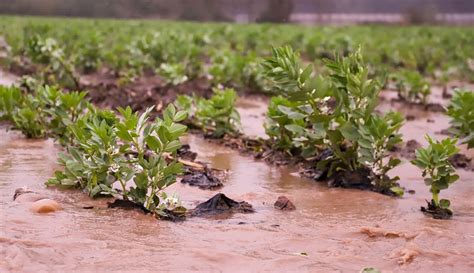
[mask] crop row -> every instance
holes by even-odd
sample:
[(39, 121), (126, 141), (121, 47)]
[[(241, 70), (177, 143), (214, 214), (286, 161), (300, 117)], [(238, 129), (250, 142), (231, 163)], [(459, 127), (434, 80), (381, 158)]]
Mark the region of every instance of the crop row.
[[(184, 209), (172, 198), (165, 196), (163, 189), (175, 182), (182, 168), (176, 157), (176, 151), (181, 145), (179, 139), (186, 131), (186, 125), (179, 124), (189, 116), (189, 123), (201, 129), (208, 135), (215, 137), (238, 133), (239, 115), (235, 108), (236, 92), (231, 89), (214, 88), (214, 94), (210, 99), (182, 96), (177, 98), (176, 107), (171, 104), (162, 112), (162, 117), (149, 122), (151, 107), (142, 114), (135, 113), (129, 108), (119, 108), (116, 112), (98, 109), (89, 103), (84, 92), (61, 92), (58, 88), (36, 84), (30, 91), (13, 87), (0, 89), (0, 118), (8, 121), (28, 137), (55, 137), (66, 149), (67, 153), (61, 156), (59, 162), (64, 167), (46, 184), (82, 188), (92, 197), (103, 195), (112, 195), (138, 204), (160, 216), (165, 216), (169, 213), (183, 213)], [(388, 151), (403, 140), (399, 130), (404, 121), (399, 113), (377, 114), (374, 110), (378, 103), (378, 95), (383, 85), (379, 78), (373, 78), (359, 50), (324, 61), (325, 72), (315, 76), (312, 63), (304, 67), (303, 62), (290, 46), (272, 49), (272, 56), (261, 63), (262, 78), (272, 87), (277, 96), (273, 97), (269, 106), (265, 128), (274, 149), (284, 151), (302, 157), (316, 157), (321, 180), (331, 179), (342, 186), (360, 188), (367, 188), (390, 195), (403, 195), (403, 190), (397, 183), (398, 177), (389, 177), (387, 173), (401, 162)], [(413, 164), (423, 169), (423, 176), (433, 195), (431, 203), (425, 210), (441, 217), (450, 217), (449, 200), (439, 198), (440, 191), (456, 181), (458, 177), (448, 159), (458, 151), (456, 139), (434, 140), (427, 136), (430, 146), (417, 150)], [(473, 138), (474, 126), (474, 93), (469, 91), (456, 91), (447, 112), (452, 118), (452, 131), (470, 148), (474, 146)], [(132, 187), (127, 186), (130, 181), (134, 182)]]
[(271, 54), (269, 49), (273, 46), (289, 45), (301, 53), (305, 61), (314, 62), (318, 71), (328, 70), (321, 60), (325, 58), (334, 59), (337, 55), (346, 56), (361, 46), (371, 75), (389, 74), (396, 83), (402, 98), (417, 102), (425, 102), (430, 84), (423, 79), (429, 78), (442, 85), (453, 79), (473, 80), (474, 60), (474, 33), (468, 28), (424, 27), (403, 28), (382, 26), (336, 27), (309, 27), (278, 25), (249, 25), (203, 24), (144, 21), (78, 20), (2, 17), (0, 32), (4, 39), (2, 62), (13, 70), (34, 70), (37, 79), (50, 84), (58, 83), (71, 88), (79, 88), (81, 74), (94, 73), (105, 68), (114, 72), (123, 83), (133, 81), (144, 74), (159, 74), (169, 85), (176, 85), (200, 77), (205, 77), (213, 83), (241, 89), (269, 92), (273, 91), (271, 84), (265, 78), (260, 63)]

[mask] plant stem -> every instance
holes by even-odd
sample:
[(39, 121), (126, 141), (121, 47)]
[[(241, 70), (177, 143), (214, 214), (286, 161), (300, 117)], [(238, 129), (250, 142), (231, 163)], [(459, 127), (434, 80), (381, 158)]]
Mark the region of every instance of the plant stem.
[(436, 193), (432, 192), (432, 198), (433, 202), (436, 207), (439, 207), (439, 193)]

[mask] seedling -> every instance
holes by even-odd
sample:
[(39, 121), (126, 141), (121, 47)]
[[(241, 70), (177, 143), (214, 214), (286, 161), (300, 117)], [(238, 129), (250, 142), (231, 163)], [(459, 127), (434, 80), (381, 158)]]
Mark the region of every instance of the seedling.
[(455, 154), (458, 150), (456, 147), (457, 139), (453, 139), (447, 138), (441, 141), (435, 141), (428, 135), (425, 136), (429, 144), (427, 147), (418, 149), (416, 151), (416, 159), (410, 162), (423, 170), (422, 176), (424, 177), (425, 184), (430, 187), (430, 191), (432, 194), (432, 198), (431, 202), (427, 202), (429, 206), (420, 208), (423, 212), (431, 214), (435, 219), (446, 219), (451, 217), (453, 213), (449, 208), (450, 206), (450, 201), (446, 199), (439, 199), (440, 191), (448, 188), (453, 183), (459, 179), (459, 175), (455, 174), (455, 169), (450, 163), (448, 159)]

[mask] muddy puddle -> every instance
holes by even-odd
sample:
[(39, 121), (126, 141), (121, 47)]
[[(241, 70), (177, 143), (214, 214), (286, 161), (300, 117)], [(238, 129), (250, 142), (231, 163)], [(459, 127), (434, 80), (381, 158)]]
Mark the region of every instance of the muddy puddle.
[(258, 137), (266, 139), (267, 137), (264, 127), (262, 126), (264, 122), (267, 110), (268, 100), (260, 96), (253, 96), (249, 97), (242, 97), (237, 101), (236, 106), (241, 118), (242, 127), (241, 129), (244, 135), (251, 137)]

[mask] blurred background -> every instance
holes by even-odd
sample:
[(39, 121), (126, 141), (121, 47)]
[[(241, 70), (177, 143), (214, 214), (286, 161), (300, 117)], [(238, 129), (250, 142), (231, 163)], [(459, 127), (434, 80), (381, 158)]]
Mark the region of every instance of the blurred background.
[(137, 18), (151, 18), (198, 21), (219, 21), (245, 23), (254, 22), (276, 22), (310, 24), (363, 24), (367, 23), (406, 24), (448, 24), (465, 25), (474, 24), (474, 0), (0, 0), (0, 14), (55, 16), (84, 17)]

